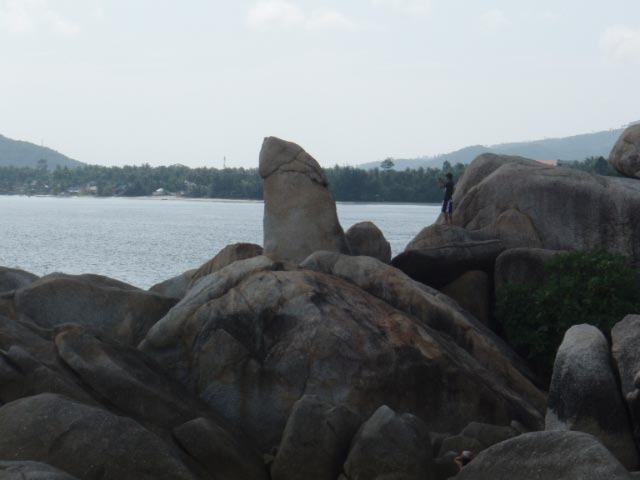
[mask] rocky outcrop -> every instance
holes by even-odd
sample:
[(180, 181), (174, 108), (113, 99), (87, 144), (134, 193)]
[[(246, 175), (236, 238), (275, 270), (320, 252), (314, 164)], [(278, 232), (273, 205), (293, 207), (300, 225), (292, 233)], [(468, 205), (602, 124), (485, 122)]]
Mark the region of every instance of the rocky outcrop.
[(19, 289), (27, 286), (37, 280), (39, 277), (23, 270), (4, 267), (0, 267), (0, 293)]
[(349, 452), (350, 443), (362, 421), (359, 416), (346, 407), (333, 405), (316, 396), (305, 395), (294, 406), (283, 433), (281, 443), (271, 469), (271, 479), (276, 480), (295, 480), (303, 478), (307, 480), (335, 480), (341, 473), (343, 464)]
[(191, 286), (203, 277), (218, 271), (236, 261), (252, 258), (263, 254), (263, 248), (259, 245), (248, 243), (234, 243), (226, 246), (208, 262), (199, 267), (191, 277)]
[(640, 446), (640, 350), (638, 346), (640, 342), (640, 315), (628, 315), (620, 322), (615, 325), (611, 333), (613, 358), (619, 375), (622, 393), (632, 418), (634, 436), (636, 441), (636, 445)]
[(339, 223), (334, 199), (327, 187), (328, 182), (324, 173), (316, 160), (296, 144), (273, 137), (267, 137), (264, 141), (260, 154), (259, 171), (264, 181), (264, 254), (274, 259), (299, 262), (315, 251), (324, 250), (349, 253), (349, 248), (342, 228)]
[(529, 218), (542, 248), (553, 250), (587, 250), (600, 247), (630, 257), (635, 264), (640, 264), (640, 182), (630, 179), (599, 176), (580, 171), (548, 166), (527, 159), (489, 154), (483, 154), (474, 160), (456, 186), (454, 201), (457, 205), (453, 218), (454, 224), (473, 231), (492, 231), (505, 241), (509, 233), (496, 228), (497, 220), (507, 211), (516, 211)]
[(546, 279), (545, 264), (555, 256), (564, 252), (551, 250), (524, 248), (513, 248), (505, 251), (498, 256), (496, 260), (494, 279), (496, 291), (500, 290), (504, 285), (511, 284), (522, 284), (541, 285)]
[(399, 415), (387, 406), (382, 406), (361, 427), (353, 441), (349, 455), (344, 465), (345, 476), (350, 480), (381, 480), (389, 478), (394, 478), (406, 480), (432, 480), (433, 466), (431, 451), (431, 443), (426, 425), (417, 417), (407, 414)]
[(76, 478), (69, 475), (44, 463), (25, 461), (20, 462), (0, 461), (0, 478), (3, 480), (76, 480)]
[(380, 230), (374, 223), (366, 221), (358, 223), (349, 228), (346, 234), (347, 241), (350, 247), (352, 255), (361, 256), (361, 255), (373, 257), (385, 263), (390, 263), (391, 259), (391, 248), (389, 243), (385, 238), (383, 234)]
[(624, 131), (614, 146), (610, 155), (609, 160), (612, 166), (620, 173), (628, 177), (640, 178), (640, 123), (629, 127)]
[(468, 271), (479, 270), (492, 273), (497, 256), (504, 250), (503, 242), (479, 232), (472, 232), (458, 227), (445, 225), (433, 225), (422, 230), (407, 246), (404, 252), (392, 259), (392, 265), (401, 270), (414, 279), (432, 287), (439, 289), (452, 282)]
[(169, 479), (180, 480), (191, 480), (195, 478), (170, 448), (156, 436), (143, 428), (133, 420), (111, 414), (101, 409), (85, 405), (55, 394), (42, 394), (13, 402), (0, 407), (0, 458), (14, 461), (29, 460), (47, 463), (83, 480)]
[(573, 430), (593, 434), (628, 470), (634, 470), (638, 464), (638, 455), (631, 433), (627, 412), (619, 392), (615, 375), (612, 369), (608, 342), (600, 330), (590, 325), (575, 325), (567, 331), (557, 354), (550, 387), (546, 420), (546, 430)]
[(629, 474), (613, 455), (592, 436), (581, 432), (563, 431), (548, 431), (524, 434), (496, 445), (482, 452), (474, 459), (456, 476), (456, 480), (540, 480), (544, 479), (581, 480), (630, 480)]
[(486, 325), (488, 325), (490, 320), (490, 301), (492, 294), (489, 275), (482, 271), (471, 271), (465, 273), (451, 283), (442, 288), (441, 292), (455, 300), (461, 307), (468, 311), (476, 318)]
[(176, 276), (154, 285), (149, 290), (149, 291), (160, 295), (178, 300), (182, 299), (185, 295), (191, 284), (191, 281), (196, 269), (192, 269)]
[(155, 323), (175, 304), (175, 300), (136, 288), (123, 282), (95, 275), (70, 275), (56, 274), (44, 277), (17, 292), (14, 299), (16, 311), (21, 318), (27, 319), (44, 328), (50, 328), (66, 323), (76, 323), (84, 326), (99, 334), (126, 344), (135, 345), (142, 339), (150, 327)]

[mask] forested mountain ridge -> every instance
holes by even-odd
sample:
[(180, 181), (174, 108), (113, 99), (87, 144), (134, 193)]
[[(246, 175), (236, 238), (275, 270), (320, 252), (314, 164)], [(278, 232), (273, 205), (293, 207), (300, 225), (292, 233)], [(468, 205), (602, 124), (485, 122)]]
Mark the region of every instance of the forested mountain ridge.
[[(560, 138), (552, 138), (533, 141), (508, 143), (486, 146), (480, 145), (470, 146), (452, 152), (431, 157), (424, 157), (413, 159), (393, 159), (395, 170), (440, 167), (446, 161), (453, 165), (459, 163), (468, 164), (480, 154), (490, 152), (500, 154), (515, 155), (538, 160), (549, 160), (578, 161), (590, 157), (608, 157), (613, 146), (624, 130), (623, 128), (609, 130)], [(360, 165), (360, 168), (368, 169), (380, 167), (380, 162), (370, 162)]]
[(56, 166), (72, 168), (78, 167), (84, 165), (83, 163), (68, 157), (52, 149), (24, 141), (13, 140), (4, 136), (0, 135), (0, 166), (5, 167), (11, 166), (18, 167), (28, 167), (37, 168), (40, 160), (46, 160), (46, 164), (48, 168), (55, 168)]

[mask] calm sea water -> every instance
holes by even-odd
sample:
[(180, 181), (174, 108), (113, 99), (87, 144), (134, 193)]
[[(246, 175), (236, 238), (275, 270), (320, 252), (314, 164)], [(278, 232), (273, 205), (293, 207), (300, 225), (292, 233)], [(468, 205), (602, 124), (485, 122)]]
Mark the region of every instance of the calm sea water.
[[(41, 275), (53, 272), (102, 274), (145, 288), (202, 264), (228, 244), (238, 242), (262, 243), (263, 202), (204, 201), (115, 198), (68, 198), (0, 196), (0, 266), (19, 268)], [(359, 221), (374, 221), (391, 244), (394, 255), (399, 253), (420, 230), (436, 220), (440, 207), (433, 205), (399, 204), (366, 204), (338, 203), (339, 220), (345, 230)]]

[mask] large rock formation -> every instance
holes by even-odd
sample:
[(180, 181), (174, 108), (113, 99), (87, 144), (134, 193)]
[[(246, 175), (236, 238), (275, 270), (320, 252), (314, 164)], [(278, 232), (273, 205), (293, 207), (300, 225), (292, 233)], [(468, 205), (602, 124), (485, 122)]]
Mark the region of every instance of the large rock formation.
[[(484, 154), (474, 160), (457, 185), (454, 200), (457, 205), (453, 219), (455, 224), (473, 231), (480, 230), (494, 234), (506, 242), (512, 233), (519, 234), (511, 229), (497, 229), (500, 217), (507, 212), (514, 211), (528, 219), (532, 227), (531, 233), (540, 247), (553, 250), (585, 250), (601, 247), (627, 256), (640, 266), (640, 182), (630, 179), (599, 176), (579, 171), (549, 166), (523, 158)], [(510, 244), (509, 246), (531, 246)]]
[(489, 275), (482, 271), (470, 271), (465, 273), (455, 280), (441, 289), (441, 292), (452, 298), (468, 311), (476, 318), (486, 325), (489, 325), (490, 317), (492, 288)]
[(567, 331), (557, 354), (551, 382), (546, 419), (546, 430), (572, 430), (590, 433), (600, 440), (622, 464), (630, 470), (634, 470), (638, 465), (638, 454), (631, 434), (629, 418), (618, 388), (616, 377), (612, 369), (608, 342), (600, 330), (590, 325), (575, 325)]
[(267, 137), (264, 141), (260, 154), (259, 171), (264, 181), (264, 251), (266, 255), (278, 260), (299, 262), (315, 251), (324, 250), (348, 253), (349, 249), (343, 230), (338, 220), (334, 199), (327, 187), (328, 181), (317, 161), (296, 144), (273, 137)]
[(0, 267), (0, 293), (19, 289), (27, 286), (37, 280), (39, 277), (23, 270), (4, 267)]
[(374, 257), (383, 262), (390, 263), (391, 259), (391, 248), (389, 243), (385, 238), (383, 234), (375, 224), (368, 221), (355, 224), (346, 231), (346, 237), (351, 250), (352, 255), (362, 255)]
[(626, 401), (633, 423), (633, 431), (637, 446), (640, 446), (640, 350), (638, 346), (640, 342), (640, 315), (628, 315), (612, 329), (611, 335), (612, 341), (612, 352), (619, 376), (623, 396)]
[(610, 155), (609, 160), (612, 165), (617, 171), (623, 175), (630, 177), (640, 178), (640, 123), (629, 127), (624, 131), (614, 146)]
[(221, 250), (210, 260), (198, 268), (191, 277), (191, 286), (200, 279), (225, 267), (236, 261), (252, 258), (263, 254), (263, 248), (258, 245), (250, 243), (237, 243), (228, 245)]
[(15, 309), (20, 317), (31, 321), (44, 328), (51, 328), (64, 323), (77, 323), (105, 336), (123, 343), (135, 345), (143, 338), (149, 328), (158, 320), (175, 304), (175, 300), (150, 292), (138, 289), (123, 282), (96, 275), (74, 275), (52, 274), (42, 278), (15, 293)]
[(498, 444), (482, 452), (474, 459), (456, 476), (456, 480), (604, 480), (630, 480), (629, 474), (613, 455), (592, 436), (581, 432), (561, 431), (537, 432), (522, 435)]
[(541, 285), (546, 279), (545, 264), (555, 256), (564, 252), (552, 250), (525, 248), (513, 248), (505, 251), (498, 256), (496, 260), (494, 277), (495, 289), (496, 292), (501, 289), (504, 285), (511, 284), (521, 284), (525, 283), (533, 285)]

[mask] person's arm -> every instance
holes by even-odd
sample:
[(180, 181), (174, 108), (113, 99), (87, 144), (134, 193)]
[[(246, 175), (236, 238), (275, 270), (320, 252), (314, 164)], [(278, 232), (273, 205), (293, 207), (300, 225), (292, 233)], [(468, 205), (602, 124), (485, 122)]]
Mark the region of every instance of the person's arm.
[(444, 188), (444, 183), (442, 179), (438, 176), (436, 176), (436, 179), (439, 185), (439, 188), (442, 189)]

